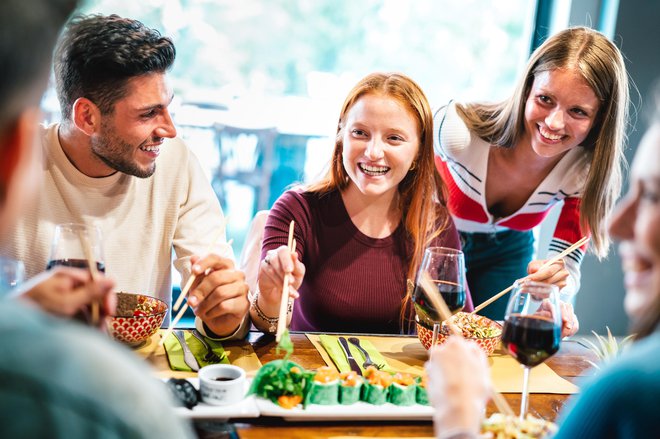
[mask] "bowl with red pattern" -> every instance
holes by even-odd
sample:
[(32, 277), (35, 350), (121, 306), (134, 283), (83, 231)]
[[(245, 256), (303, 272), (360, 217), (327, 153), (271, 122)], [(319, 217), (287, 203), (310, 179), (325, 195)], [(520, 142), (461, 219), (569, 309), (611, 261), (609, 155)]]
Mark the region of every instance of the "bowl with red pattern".
[[(459, 312), (451, 318), (461, 330), (464, 338), (476, 342), (479, 346), (487, 355), (491, 355), (499, 345), (501, 340), (502, 325), (486, 317), (480, 315), (463, 312)], [(422, 344), (427, 350), (431, 347), (433, 330), (422, 325), (417, 321), (417, 332), (418, 338)], [(441, 344), (445, 342), (450, 333), (448, 326), (443, 322), (442, 327), (438, 334), (436, 344)]]
[(153, 336), (161, 326), (167, 312), (168, 306), (164, 301), (148, 295), (119, 292), (117, 295), (117, 307), (115, 315), (109, 317), (107, 322), (108, 332), (114, 339), (132, 346), (139, 346)]

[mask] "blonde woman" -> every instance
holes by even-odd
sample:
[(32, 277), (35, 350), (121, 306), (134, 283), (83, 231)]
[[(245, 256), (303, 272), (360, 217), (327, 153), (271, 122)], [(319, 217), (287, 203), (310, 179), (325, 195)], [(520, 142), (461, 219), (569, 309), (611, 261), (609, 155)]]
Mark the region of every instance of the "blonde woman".
[[(590, 235), (592, 251), (599, 257), (607, 255), (609, 244), (604, 225), (621, 190), (621, 172), (629, 96), (627, 76), (621, 52), (603, 34), (580, 26), (565, 30), (551, 37), (532, 54), (525, 71), (511, 98), (499, 103), (451, 103), (435, 114), (435, 139), (436, 166), (448, 187), (448, 205), (462, 239), (466, 259), (468, 283), (476, 305), (530, 273), (534, 280), (556, 284), (567, 297), (576, 293), (580, 283), (580, 265), (587, 245), (546, 269), (538, 270), (544, 261), (532, 260), (534, 240), (531, 229), (541, 223), (551, 208), (562, 200), (563, 206), (550, 244), (548, 258), (561, 252), (585, 235)], [(574, 334), (579, 327), (570, 305), (564, 303), (564, 335)], [(483, 315), (502, 320), (507, 300), (506, 296), (484, 309)]]

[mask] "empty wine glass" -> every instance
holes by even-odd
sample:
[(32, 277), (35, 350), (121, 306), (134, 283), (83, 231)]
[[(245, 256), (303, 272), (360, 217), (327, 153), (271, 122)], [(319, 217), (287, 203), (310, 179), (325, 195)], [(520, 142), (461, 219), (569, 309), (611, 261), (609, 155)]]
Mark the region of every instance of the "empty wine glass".
[(502, 334), (502, 344), (506, 349), (524, 368), (522, 399), (521, 401), (520, 420), (524, 419), (528, 406), (529, 382), (529, 375), (531, 368), (540, 364), (553, 355), (559, 350), (561, 335), (561, 316), (558, 287), (554, 285), (523, 280), (515, 282), (513, 291), (508, 302)]
[(453, 315), (462, 310), (465, 304), (466, 297), (465, 284), (465, 266), (463, 252), (452, 248), (438, 247), (430, 247), (425, 250), (424, 256), (418, 272), (415, 287), (412, 298), (419, 323), (429, 329), (433, 328), (433, 333), (431, 346), (435, 346), (442, 321), (439, 311), (434, 308), (431, 301), (427, 298), (426, 293), (420, 284), (423, 273), (427, 273), (432, 282), (437, 286), (437, 290), (444, 300)]

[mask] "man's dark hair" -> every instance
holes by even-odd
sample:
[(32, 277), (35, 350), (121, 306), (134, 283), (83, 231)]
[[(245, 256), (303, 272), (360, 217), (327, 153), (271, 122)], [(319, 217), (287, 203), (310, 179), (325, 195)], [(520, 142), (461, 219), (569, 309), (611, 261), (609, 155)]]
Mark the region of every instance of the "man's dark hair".
[(116, 15), (75, 16), (67, 25), (56, 47), (54, 65), (57, 90), (63, 121), (70, 120), (73, 103), (80, 97), (85, 97), (98, 106), (102, 114), (109, 114), (113, 112), (115, 102), (125, 96), (127, 83), (131, 78), (151, 73), (161, 73), (167, 71), (173, 64), (175, 57), (175, 49), (172, 41), (155, 30), (147, 27), (139, 21), (120, 17)]
[(4, 133), (8, 125), (13, 122), (26, 107), (38, 105), (46, 85), (50, 69), (52, 50), (60, 29), (77, 5), (77, 0), (2, 0), (0, 17), (0, 64), (2, 71), (0, 79), (0, 136)]

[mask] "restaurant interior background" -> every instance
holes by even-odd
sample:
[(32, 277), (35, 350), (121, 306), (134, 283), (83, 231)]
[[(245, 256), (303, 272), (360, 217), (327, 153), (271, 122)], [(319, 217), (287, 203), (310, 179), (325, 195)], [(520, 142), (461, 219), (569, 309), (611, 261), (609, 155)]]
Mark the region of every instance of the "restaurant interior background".
[[(547, 36), (570, 25), (589, 25), (614, 39), (626, 56), (630, 75), (640, 92), (633, 91), (635, 109), (629, 133), (629, 160), (647, 121), (636, 116), (655, 76), (660, 75), (660, 59), (658, 55), (660, 4), (651, 0), (513, 0), (503, 1), (481, 0), (241, 0), (85, 0), (82, 13), (114, 13), (139, 20), (172, 38), (177, 48), (177, 59), (169, 77), (176, 95), (171, 109), (178, 133), (198, 156), (229, 219), (228, 236), (234, 239), (235, 254), (239, 256), (251, 218), (256, 211), (266, 209), (292, 184), (312, 181), (324, 172), (331, 154), (340, 106), (349, 89), (362, 77), (372, 71), (401, 71), (416, 80), (425, 91), (433, 109), (453, 100), (499, 100), (508, 95), (531, 50)], [(583, 263), (582, 288), (575, 301), (583, 335), (592, 330), (603, 333), (607, 324), (615, 334), (625, 334), (628, 322), (622, 310), (623, 282), (616, 250), (603, 262), (589, 255)], [(57, 99), (51, 87), (43, 102), (47, 122), (59, 119)], [(537, 231), (539, 248), (544, 249), (554, 226), (552, 217)]]

